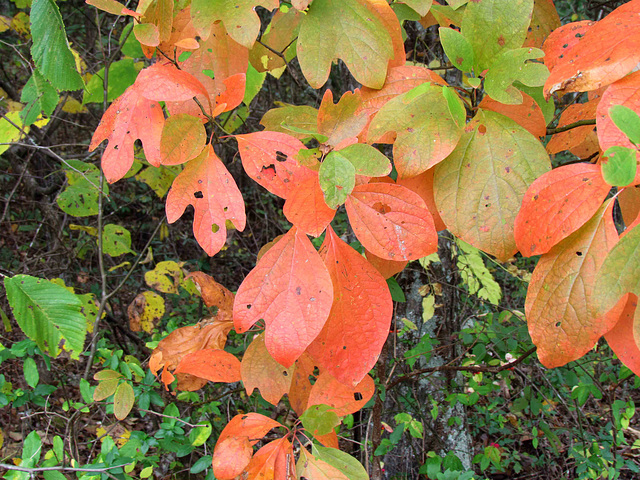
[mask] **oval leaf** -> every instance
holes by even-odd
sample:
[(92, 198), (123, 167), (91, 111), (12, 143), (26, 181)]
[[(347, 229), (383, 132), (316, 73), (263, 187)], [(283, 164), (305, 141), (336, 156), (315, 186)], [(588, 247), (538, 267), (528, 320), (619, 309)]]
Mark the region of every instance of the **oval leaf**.
[(189, 354), (183, 357), (173, 374), (185, 373), (214, 382), (222, 382), (229, 383), (241, 380), (241, 366), (240, 362), (236, 357), (229, 353), (219, 349), (204, 349)]
[(114, 396), (114, 414), (118, 420), (124, 420), (132, 409), (135, 399), (133, 388), (130, 383), (124, 382), (117, 387)]

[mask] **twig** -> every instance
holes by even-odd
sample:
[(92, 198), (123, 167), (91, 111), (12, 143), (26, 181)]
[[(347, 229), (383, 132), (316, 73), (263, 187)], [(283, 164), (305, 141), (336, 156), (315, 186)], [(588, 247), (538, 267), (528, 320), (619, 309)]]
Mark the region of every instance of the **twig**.
[(132, 464), (132, 463), (96, 468), (91, 468), (83, 467), (85, 468), (69, 467), (60, 466), (42, 467), (22, 467), (4, 463), (0, 463), (0, 468), (5, 468), (3, 469), (30, 473), (46, 471), (61, 471), (84, 472), (105, 472), (112, 469), (124, 467)]
[(417, 370), (401, 376), (397, 378), (386, 387), (390, 389), (402, 382), (407, 381), (414, 377), (427, 373), (431, 373), (441, 371), (458, 371), (476, 373), (498, 373), (512, 368), (523, 362), (528, 357), (534, 353), (538, 348), (534, 346), (517, 359), (513, 361), (496, 367), (486, 366), (478, 366), (472, 365), (466, 366), (448, 365), (444, 365)]
[(547, 135), (551, 135), (564, 132), (582, 126), (592, 125), (596, 125), (596, 119), (586, 119), (584, 120), (580, 120), (570, 124), (561, 127), (553, 128), (548, 128), (546, 132)]
[(192, 428), (201, 427), (205, 427), (208, 425), (200, 424), (192, 424), (186, 421), (176, 417), (164, 414), (159, 413), (151, 410), (139, 408), (138, 407), (138, 411), (154, 414), (154, 415), (166, 418), (170, 418), (178, 421)]

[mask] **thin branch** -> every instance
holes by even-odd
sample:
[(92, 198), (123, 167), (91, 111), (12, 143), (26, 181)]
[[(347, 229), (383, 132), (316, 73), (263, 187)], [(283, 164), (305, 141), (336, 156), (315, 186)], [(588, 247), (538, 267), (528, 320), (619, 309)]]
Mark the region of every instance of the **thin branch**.
[(146, 409), (138, 408), (138, 411), (149, 413), (158, 416), (166, 418), (170, 418), (180, 422), (192, 428), (201, 427), (205, 427), (208, 425), (200, 424), (192, 424), (186, 421), (176, 417), (164, 414), (159, 413), (151, 410)]
[(395, 379), (394, 381), (387, 385), (387, 389), (390, 389), (402, 382), (411, 380), (412, 378), (423, 374), (441, 371), (458, 371), (476, 373), (498, 373), (513, 368), (521, 363), (536, 351), (537, 347), (534, 346), (517, 359), (511, 362), (496, 367), (486, 366), (478, 366), (472, 365), (466, 366), (448, 365), (450, 364), (416, 370)]
[(546, 132), (547, 135), (551, 135), (567, 131), (582, 126), (592, 125), (596, 125), (596, 119), (586, 119), (584, 120), (580, 120), (576, 122), (560, 127), (554, 128), (548, 128)]
[(12, 470), (16, 471), (32, 473), (47, 471), (59, 471), (82, 472), (105, 472), (112, 469), (124, 467), (132, 464), (132, 463), (96, 468), (82, 468), (58, 466), (46, 467), (22, 467), (4, 463), (0, 463), (0, 469)]

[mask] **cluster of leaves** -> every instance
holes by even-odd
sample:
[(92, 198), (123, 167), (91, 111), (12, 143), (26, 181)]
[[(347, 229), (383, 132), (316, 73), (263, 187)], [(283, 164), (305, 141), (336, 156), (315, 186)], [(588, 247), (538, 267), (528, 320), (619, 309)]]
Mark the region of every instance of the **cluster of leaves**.
[[(339, 450), (335, 429), (344, 417), (360, 410), (375, 394), (372, 370), (388, 337), (394, 308), (387, 280), (408, 264), (438, 251), (438, 232), (447, 229), (457, 238), (471, 291), (496, 304), (500, 296), (477, 251), (482, 251), (504, 263), (516, 254), (540, 257), (529, 284), (525, 310), (529, 331), (543, 365), (554, 368), (581, 357), (604, 335), (618, 357), (635, 373), (640, 373), (637, 300), (640, 284), (635, 252), (640, 241), (637, 161), (640, 141), (640, 75), (633, 71), (640, 58), (629, 39), (640, 36), (639, 0), (621, 6), (599, 22), (576, 22), (562, 25), (551, 0), (495, 0), (447, 1), (448, 5), (422, 0), (398, 2), (428, 25), (438, 25), (443, 50), (464, 81), (455, 87), (430, 69), (407, 62), (398, 12), (384, 0), (243, 1), (193, 0), (187, 6), (168, 0), (142, 1), (135, 12), (114, 0), (90, 0), (86, 3), (112, 14), (133, 17), (132, 34), (152, 64), (135, 72), (129, 87), (106, 95), (113, 102), (103, 116), (89, 147), (92, 152), (107, 140), (102, 157), (102, 174), (110, 184), (131, 174), (138, 139), (149, 168), (173, 169), (166, 202), (167, 221), (174, 224), (192, 205), (194, 237), (211, 257), (224, 247), (229, 229), (244, 230), (247, 220), (242, 193), (215, 148), (224, 130), (219, 125), (254, 94), (256, 79), (268, 72), (275, 76), (295, 57), (309, 86), (320, 89), (328, 80), (333, 60), (340, 59), (362, 86), (334, 101), (332, 90), (326, 90), (318, 107), (286, 105), (268, 111), (261, 120), (263, 131), (234, 135), (244, 171), (251, 179), (284, 201), (283, 211), (292, 228), (265, 246), (235, 295), (201, 271), (190, 274), (208, 307), (217, 307), (216, 317), (176, 330), (158, 344), (148, 365), (167, 387), (194, 392), (209, 382), (242, 382), (249, 395), (256, 387), (266, 401), (276, 406), (285, 395), (298, 419), (290, 426), (253, 412), (234, 417), (220, 435), (211, 461), (216, 478), (224, 480), (244, 474), (251, 478), (362, 478), (367, 475), (356, 461)], [(22, 125), (27, 126), (57, 105), (59, 91), (83, 88), (56, 4), (49, 0), (35, 0), (32, 9), (34, 75), (23, 91)], [(82, 349), (86, 322), (80, 302), (57, 295), (63, 291), (32, 277), (20, 276), (4, 280), (15, 316), (44, 353), (57, 356), (60, 339), (75, 358)], [(69, 174), (69, 190), (57, 202), (79, 214), (95, 214), (98, 172), (79, 162)], [(133, 388), (114, 370), (99, 372), (95, 400), (114, 396), (114, 415), (124, 419), (133, 403)], [(589, 91), (586, 103), (576, 102), (564, 111), (555, 130), (546, 131), (554, 115), (553, 97)], [(342, 206), (364, 256), (336, 234), (331, 224)], [(225, 348), (230, 331), (254, 336), (241, 361)], [(116, 256), (131, 249), (125, 233), (113, 231), (105, 242)], [(584, 161), (552, 167), (549, 154), (568, 150)], [(151, 292), (144, 293), (137, 319), (149, 329), (146, 306), (153, 303)], [(274, 13), (262, 35), (258, 6)], [(622, 210), (623, 222), (614, 224), (614, 203)], [(90, 190), (92, 194), (78, 204), (76, 194)], [(381, 144), (392, 144), (390, 158), (382, 152)], [(254, 453), (253, 447), (264, 438), (271, 440)], [(301, 444), (296, 463), (293, 442)], [(318, 251), (308, 236), (322, 241)], [(546, 148), (540, 138), (553, 134)]]

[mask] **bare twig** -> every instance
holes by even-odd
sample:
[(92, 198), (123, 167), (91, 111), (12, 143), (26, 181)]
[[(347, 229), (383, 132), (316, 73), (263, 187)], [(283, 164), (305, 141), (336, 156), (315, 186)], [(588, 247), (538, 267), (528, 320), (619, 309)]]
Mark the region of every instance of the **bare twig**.
[(548, 128), (546, 132), (547, 135), (551, 135), (567, 131), (582, 126), (592, 125), (596, 125), (596, 119), (586, 119), (584, 120), (580, 120), (570, 124), (561, 127), (553, 128)]

